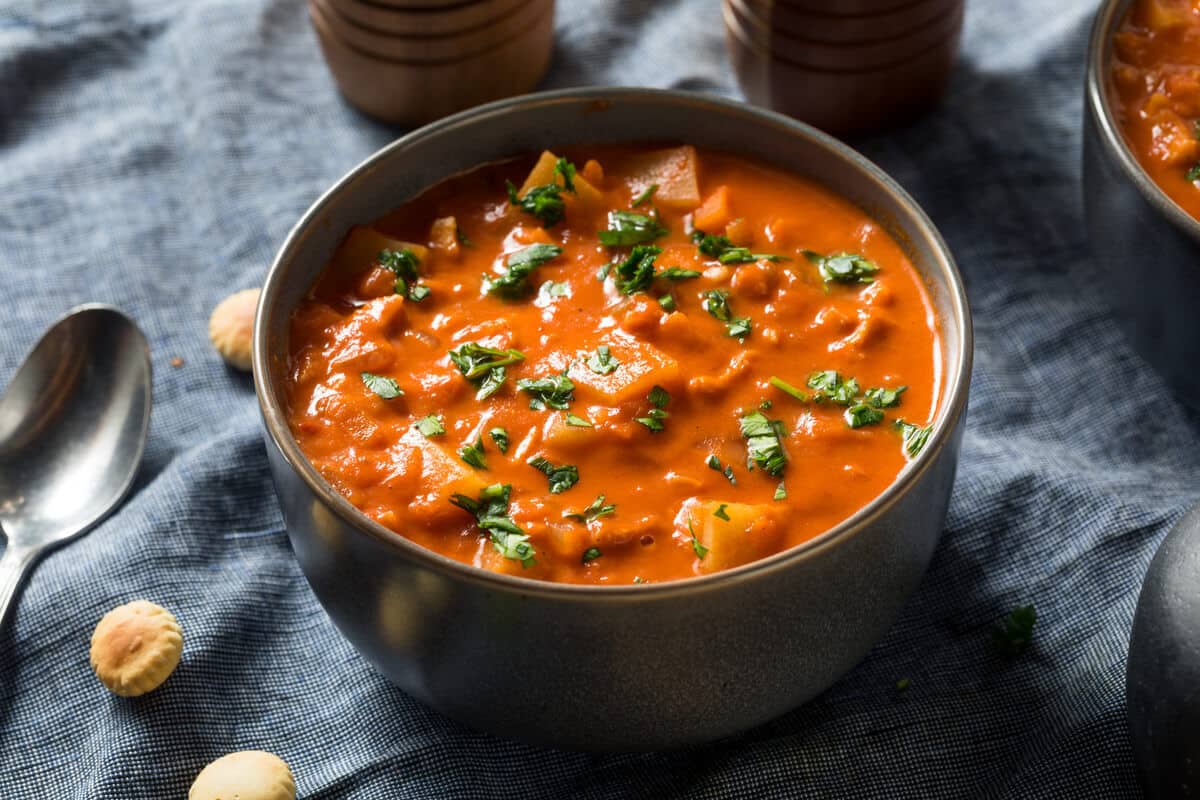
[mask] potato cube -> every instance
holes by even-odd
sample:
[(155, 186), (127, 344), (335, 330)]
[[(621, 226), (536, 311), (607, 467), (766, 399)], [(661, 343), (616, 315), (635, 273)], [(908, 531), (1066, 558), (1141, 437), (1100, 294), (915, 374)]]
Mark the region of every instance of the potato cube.
[(701, 572), (708, 573), (727, 569), (759, 559), (777, 551), (780, 547), (783, 531), (770, 506), (764, 505), (704, 500), (686, 507), (682, 513), (685, 529), (689, 521), (697, 540), (707, 551), (699, 564)]
[(653, 202), (659, 206), (683, 210), (694, 209), (701, 201), (698, 179), (696, 150), (691, 145), (634, 155), (622, 163), (622, 171), (632, 176), (627, 181), (633, 197), (637, 197), (652, 185), (657, 184)]
[(428, 250), (425, 246), (388, 237), (367, 226), (354, 226), (334, 254), (333, 261), (337, 268), (352, 271), (359, 271), (375, 265), (378, 261), (379, 253), (384, 250), (410, 250), (423, 262), (428, 256)]
[[(561, 186), (563, 182), (561, 177), (555, 174), (555, 167), (559, 157), (550, 151), (543, 151), (535, 165), (518, 191), (518, 197), (522, 197), (534, 187), (555, 183)], [(574, 179), (575, 190), (574, 195), (580, 202), (589, 205), (601, 205), (602, 198), (601, 193), (584, 177), (577, 173)], [(570, 199), (571, 193), (567, 192), (563, 196)]]
[(628, 402), (644, 402), (654, 385), (660, 385), (669, 391), (681, 385), (681, 375), (678, 362), (654, 346), (629, 336), (617, 330), (604, 341), (611, 354), (620, 364), (620, 368), (605, 375), (597, 374), (586, 365), (586, 360), (596, 352), (596, 347), (580, 351), (570, 366), (569, 376), (578, 387), (586, 387), (599, 395), (600, 402), (612, 406)]

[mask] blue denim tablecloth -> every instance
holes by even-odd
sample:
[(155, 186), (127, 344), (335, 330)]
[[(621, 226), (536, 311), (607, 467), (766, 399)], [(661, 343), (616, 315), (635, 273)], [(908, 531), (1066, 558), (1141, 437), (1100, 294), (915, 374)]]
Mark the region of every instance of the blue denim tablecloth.
[[(0, 384), (50, 320), (80, 301), (114, 302), (134, 314), (152, 341), (156, 405), (145, 466), (128, 505), (84, 539), (49, 557), (37, 568), (0, 643), (0, 798), (96, 800), (183, 797), (194, 775), (212, 758), (245, 747), (275, 751), (292, 765), (303, 798), (682, 797), (1105, 798), (1138, 796), (1122, 699), (1127, 638), (1141, 576), (1161, 536), (1198, 495), (1199, 425), (1129, 347), (1108, 317), (1082, 231), (1078, 162), (1084, 44), (1095, 0), (976, 0), (970, 4), (963, 58), (945, 107), (915, 125), (855, 143), (913, 193), (945, 234), (965, 274), (977, 324), (976, 368), (959, 480), (942, 542), (927, 576), (894, 628), (861, 665), (813, 703), (732, 742), (670, 754), (594, 756), (539, 750), (473, 733), (439, 717), (385, 682), (335, 631), (295, 565), (269, 481), (251, 384), (225, 368), (206, 341), (207, 313), (229, 291), (259, 284), (275, 249), (300, 213), (341, 174), (398, 134), (350, 109), (336, 93), (299, 0), (0, 0)], [(726, 58), (717, 0), (561, 0), (551, 87), (617, 82), (737, 93)], [(186, 633), (182, 665), (161, 690), (134, 701), (110, 696), (89, 672), (87, 649), (92, 627), (109, 607), (139, 596), (153, 599), (176, 612)], [(989, 648), (989, 627), (1013, 605), (1037, 604), (1036, 645), (1022, 657), (1006, 662)]]

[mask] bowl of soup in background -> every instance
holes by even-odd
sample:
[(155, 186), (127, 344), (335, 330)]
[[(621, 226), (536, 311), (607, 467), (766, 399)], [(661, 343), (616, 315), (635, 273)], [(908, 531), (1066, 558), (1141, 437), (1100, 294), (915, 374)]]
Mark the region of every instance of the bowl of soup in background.
[[(293, 547), (311, 587), (339, 629), (378, 669), (407, 692), (453, 719), (499, 735), (550, 746), (591, 750), (655, 750), (714, 740), (768, 721), (820, 693), (861, 659), (886, 630), (922, 576), (939, 537), (954, 478), (970, 374), (972, 333), (962, 281), (942, 238), (913, 201), (885, 174), (846, 146), (802, 123), (739, 103), (680, 92), (603, 88), (545, 93), (501, 101), (434, 123), (386, 147), (349, 173), (307, 211), (281, 248), (265, 283), (254, 334), (255, 382), (265, 423), (270, 462)], [(924, 281), (939, 325), (942, 370), (930, 440), (891, 485), (848, 519), (803, 544), (751, 563), (699, 577), (641, 585), (568, 585), (485, 571), (424, 548), (365, 516), (327, 482), (305, 456), (288, 424), (285, 403), (291, 318), (350, 229), (377, 220), (434, 184), (483, 164), (556, 147), (649, 141), (677, 142), (759, 158), (779, 169), (807, 177), (863, 209), (900, 242)]]
[[(1083, 126), (1083, 202), (1086, 225), (1095, 260), (1105, 273), (1100, 282), (1136, 350), (1169, 381), (1181, 399), (1195, 407), (1200, 403), (1200, 323), (1197, 316), (1200, 300), (1200, 222), (1175, 201), (1148, 170), (1159, 171), (1151, 154), (1134, 150), (1147, 146), (1125, 132), (1125, 115), (1140, 113), (1135, 104), (1124, 102), (1115, 84), (1114, 69), (1122, 65), (1113, 42), (1133, 7), (1149, 5), (1143, 0), (1109, 0), (1101, 5), (1092, 29), (1088, 53)], [(1188, 166), (1177, 165), (1182, 176)]]

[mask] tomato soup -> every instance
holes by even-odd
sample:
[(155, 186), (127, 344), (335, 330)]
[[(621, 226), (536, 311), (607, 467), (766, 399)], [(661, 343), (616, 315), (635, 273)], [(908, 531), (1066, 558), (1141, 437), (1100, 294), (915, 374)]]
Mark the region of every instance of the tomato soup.
[(1200, 219), (1200, 32), (1200, 2), (1196, 0), (1136, 0), (1114, 38), (1114, 62), (1112, 70), (1112, 90), (1114, 109), (1128, 144), (1147, 173), (1174, 201), (1195, 218)]
[(286, 396), (290, 428), (315, 468), (363, 514), (432, 551), (485, 569), (560, 583), (625, 584), (673, 580), (735, 567), (797, 545), (840, 523), (884, 491), (925, 442), (936, 407), (941, 369), (938, 326), (925, 285), (897, 242), (863, 211), (818, 185), (752, 160), (690, 147), (611, 146), (571, 150), (486, 166), (448, 180), (374, 223), (352, 229), (291, 321)]

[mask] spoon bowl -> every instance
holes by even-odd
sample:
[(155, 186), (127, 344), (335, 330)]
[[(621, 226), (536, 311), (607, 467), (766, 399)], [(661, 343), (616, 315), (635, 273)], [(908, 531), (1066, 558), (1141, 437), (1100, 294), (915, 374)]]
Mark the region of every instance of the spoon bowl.
[(8, 541), (0, 562), (0, 625), (24, 573), (44, 553), (77, 537), (99, 522), (124, 499), (132, 484), (145, 447), (151, 408), (151, 371), (147, 341), (138, 327), (118, 309), (93, 304), (74, 309), (50, 328), (18, 369), (0, 400), (0, 528)]

